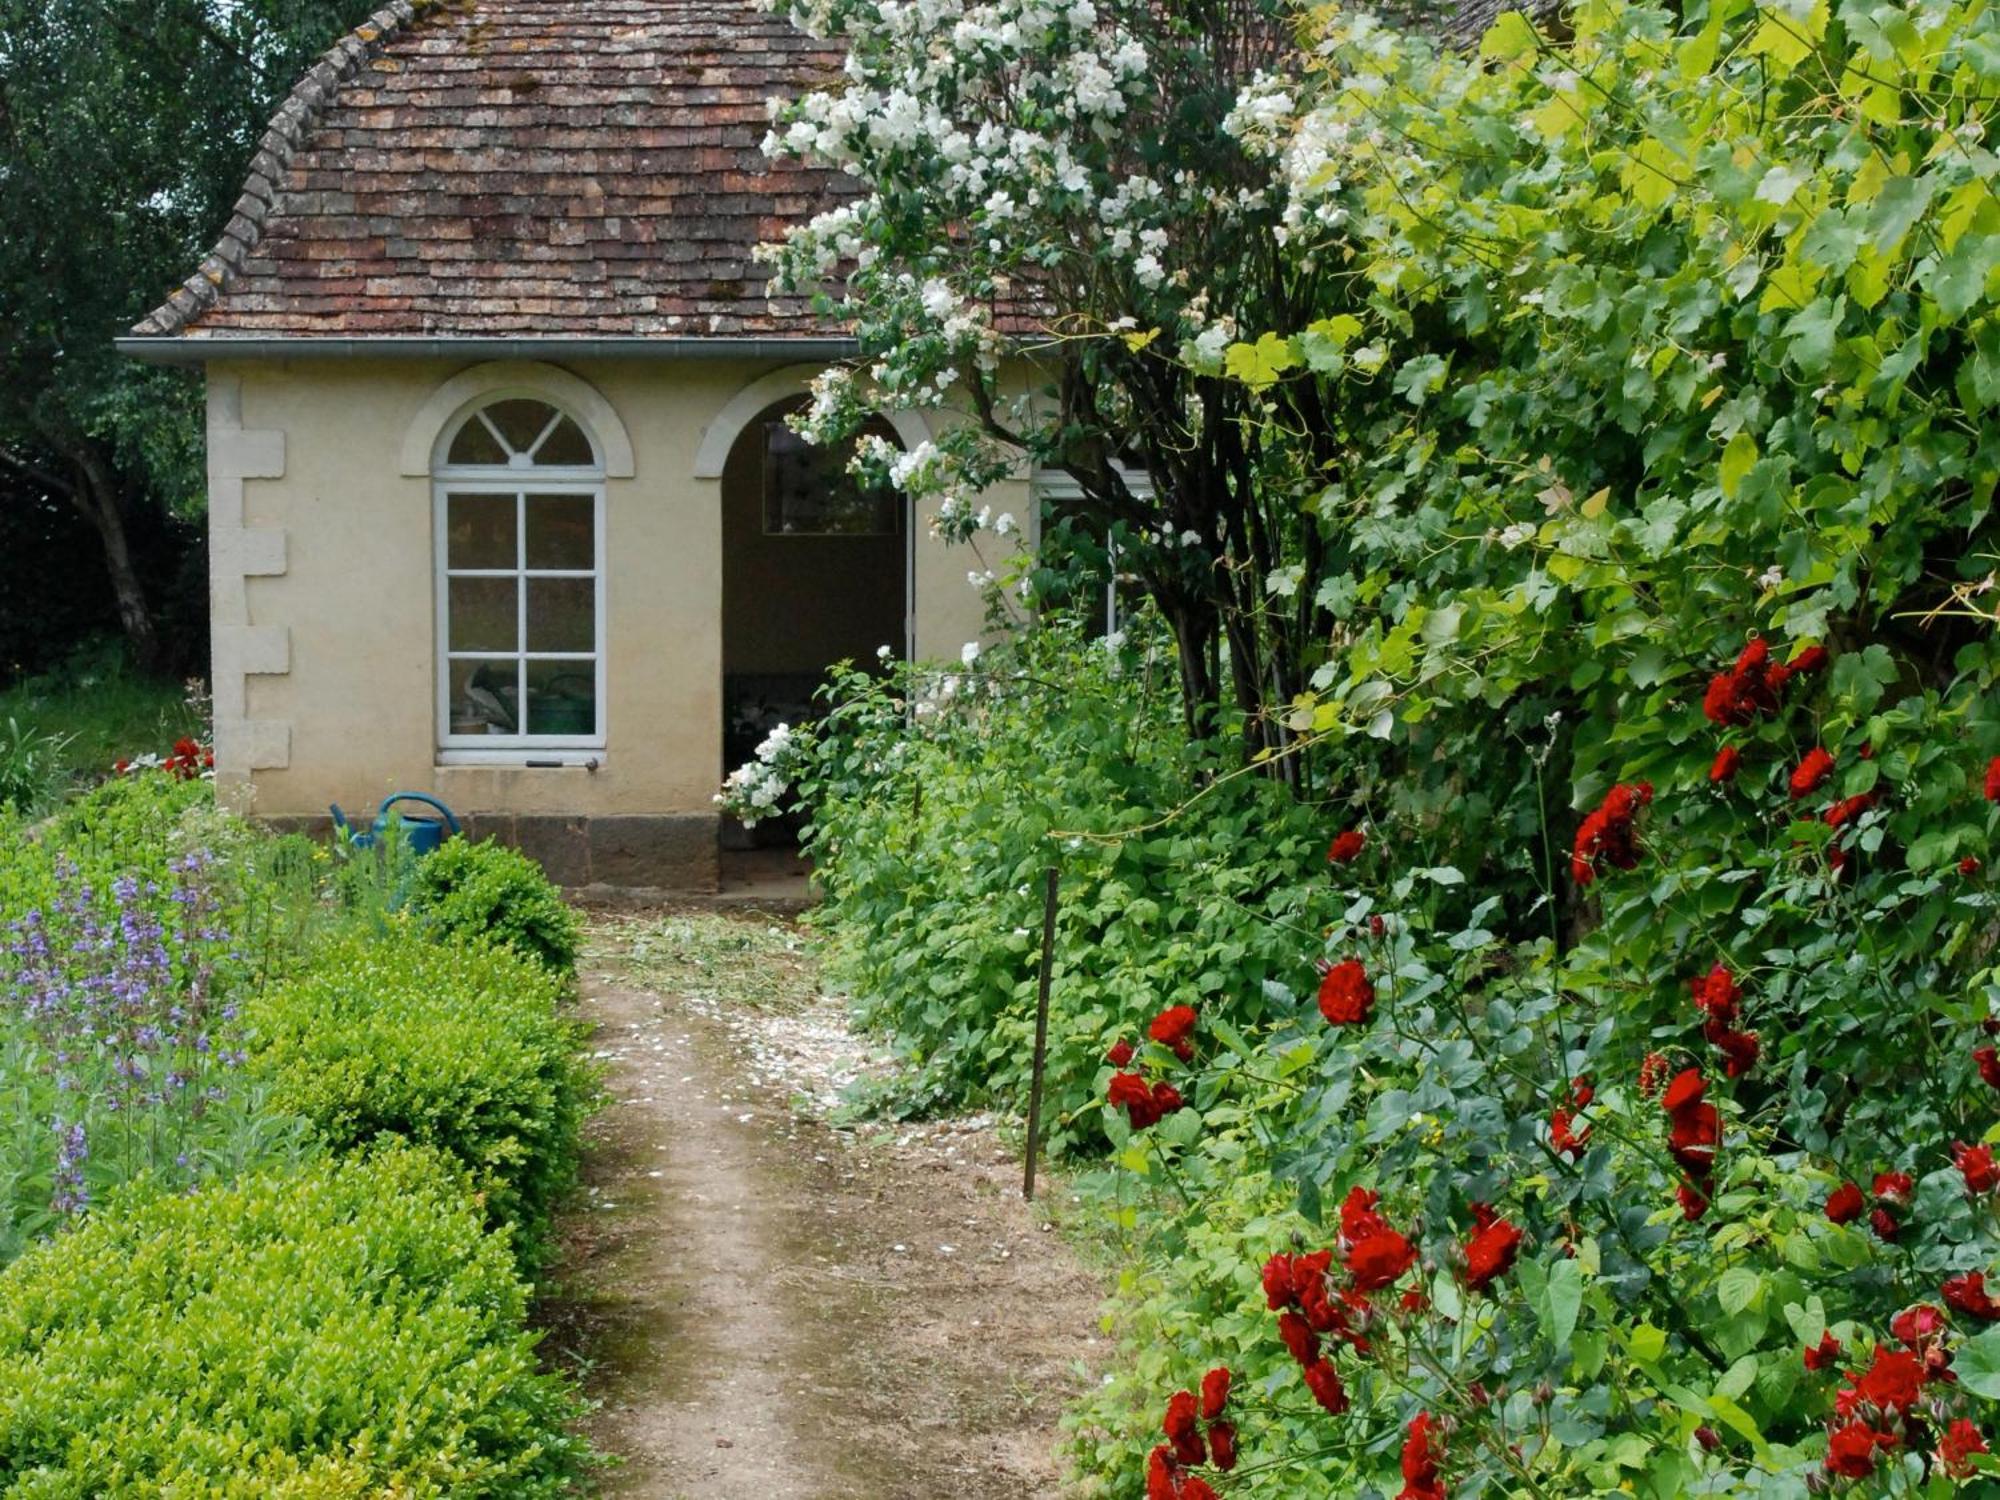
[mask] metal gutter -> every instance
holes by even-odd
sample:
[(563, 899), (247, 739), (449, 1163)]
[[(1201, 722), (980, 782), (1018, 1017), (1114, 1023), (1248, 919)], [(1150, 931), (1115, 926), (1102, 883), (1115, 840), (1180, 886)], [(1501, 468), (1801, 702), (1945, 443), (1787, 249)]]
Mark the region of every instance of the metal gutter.
[(386, 335), (382, 336), (252, 335), (237, 336), (133, 335), (113, 340), (118, 353), (157, 365), (193, 365), (228, 359), (594, 359), (664, 361), (715, 359), (754, 359), (833, 360), (857, 355), (858, 341), (847, 337), (708, 336), (492, 337)]

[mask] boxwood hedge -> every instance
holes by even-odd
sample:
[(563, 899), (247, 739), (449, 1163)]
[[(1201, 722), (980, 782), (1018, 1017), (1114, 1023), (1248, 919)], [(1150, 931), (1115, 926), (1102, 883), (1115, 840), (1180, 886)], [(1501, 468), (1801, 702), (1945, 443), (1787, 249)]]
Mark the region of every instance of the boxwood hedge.
[(454, 1163), (432, 1151), (402, 1146), (247, 1177), (229, 1187), (120, 1205), (34, 1248), (0, 1275), (0, 1493), (26, 1500), (142, 1495), (250, 1497), (508, 1497), (513, 1500), (570, 1493), (588, 1461), (586, 1446), (565, 1429), (578, 1405), (564, 1380), (538, 1371), (533, 1336), (522, 1330), (527, 1296), (503, 1238), (484, 1229)]
[(595, 1086), (580, 1057), (582, 1027), (562, 1013), (561, 981), (545, 969), (502, 948), (421, 943), (399, 923), (383, 935), (342, 937), (323, 946), (303, 972), (270, 986), (246, 1005), (253, 1074), (270, 1087), (270, 1108), (303, 1116), (332, 1148), (347, 1149), (390, 1135), (445, 1149), (465, 1165), (482, 1196), (492, 1223), (513, 1225), (525, 1262), (534, 1263), (554, 1204), (577, 1174), (580, 1126)]

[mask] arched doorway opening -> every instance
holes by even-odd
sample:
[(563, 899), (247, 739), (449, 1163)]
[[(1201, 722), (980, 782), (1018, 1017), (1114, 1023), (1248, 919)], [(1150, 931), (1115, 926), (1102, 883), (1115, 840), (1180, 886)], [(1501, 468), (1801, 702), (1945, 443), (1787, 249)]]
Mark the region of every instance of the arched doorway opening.
[[(806, 396), (791, 396), (768, 405), (737, 434), (722, 472), (723, 551), (724, 770), (743, 765), (772, 727), (809, 721), (816, 711), (815, 696), (832, 664), (844, 660), (873, 665), (883, 653), (900, 660), (908, 651), (911, 559), (907, 507), (898, 491), (864, 485), (846, 470), (854, 445), (815, 447), (790, 429), (785, 419), (806, 405)], [(797, 829), (778, 819), (740, 839), (741, 829), (726, 829), (726, 843), (763, 845), (793, 841)], [(871, 422), (863, 432), (900, 446), (896, 433), (886, 422)]]

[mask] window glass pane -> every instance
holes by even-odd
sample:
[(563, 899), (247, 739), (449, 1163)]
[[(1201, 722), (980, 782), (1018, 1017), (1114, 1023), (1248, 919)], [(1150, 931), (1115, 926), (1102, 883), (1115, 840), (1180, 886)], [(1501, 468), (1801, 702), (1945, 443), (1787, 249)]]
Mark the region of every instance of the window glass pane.
[(593, 736), (596, 732), (595, 664), (590, 662), (531, 661), (527, 665), (528, 701), (526, 733), (541, 735)]
[(517, 579), (511, 578), (453, 578), (448, 581), (448, 648), (453, 651), (513, 651), (518, 649)]
[(527, 579), (528, 633), (527, 649), (536, 652), (592, 651), (595, 647), (595, 579)]
[(575, 422), (565, 416), (535, 453), (534, 460), (537, 464), (555, 466), (593, 466), (596, 460), (588, 439)]
[(530, 495), (526, 499), (526, 566), (532, 569), (593, 569), (595, 565), (594, 521), (595, 505), (593, 497), (586, 495)]
[(447, 565), (454, 569), (513, 568), (517, 566), (516, 497), (510, 494), (453, 494), (448, 498), (447, 525)]
[(489, 465), (506, 463), (508, 455), (476, 413), (468, 417), (455, 436), (447, 455), (447, 463), (454, 465)]
[(498, 401), (482, 408), (483, 414), (499, 432), (511, 452), (526, 454), (556, 415), (555, 410), (542, 402), (519, 398)]
[(454, 660), (449, 663), (449, 732), (453, 734), (511, 734), (519, 732), (517, 720), (518, 685), (516, 661), (474, 661)]
[(765, 531), (773, 535), (895, 535), (900, 512), (895, 491), (885, 487), (865, 488), (845, 468), (852, 451), (849, 446), (821, 447), (810, 444), (779, 420), (766, 422), (764, 455)]

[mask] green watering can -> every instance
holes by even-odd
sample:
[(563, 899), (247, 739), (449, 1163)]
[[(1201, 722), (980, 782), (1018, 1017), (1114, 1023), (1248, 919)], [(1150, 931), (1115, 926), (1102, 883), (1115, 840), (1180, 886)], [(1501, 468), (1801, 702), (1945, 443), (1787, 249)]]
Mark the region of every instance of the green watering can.
[(423, 856), (436, 851), (448, 836), (457, 836), (461, 831), (460, 824), (449, 808), (437, 798), (422, 793), (398, 792), (383, 800), (368, 832), (358, 831), (336, 803), (330, 809), (334, 826), (347, 834), (354, 849), (373, 848), (392, 827), (391, 809), (397, 804), (407, 802), (423, 804), (435, 809), (439, 816), (395, 814), (392, 822), (400, 824), (404, 841), (414, 855)]

